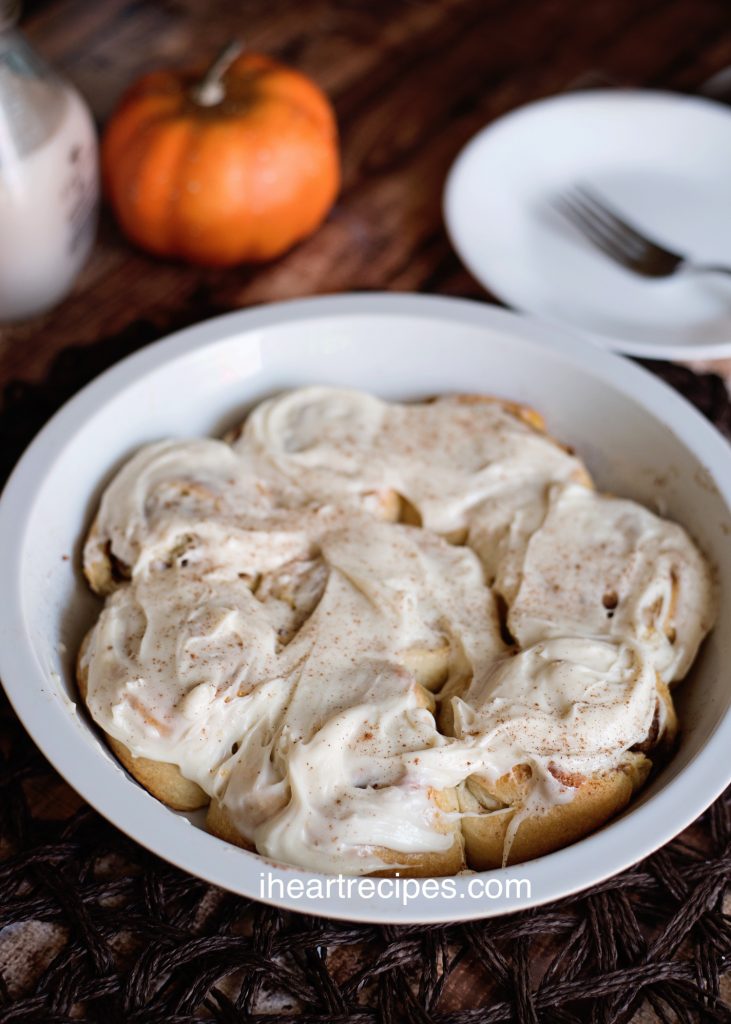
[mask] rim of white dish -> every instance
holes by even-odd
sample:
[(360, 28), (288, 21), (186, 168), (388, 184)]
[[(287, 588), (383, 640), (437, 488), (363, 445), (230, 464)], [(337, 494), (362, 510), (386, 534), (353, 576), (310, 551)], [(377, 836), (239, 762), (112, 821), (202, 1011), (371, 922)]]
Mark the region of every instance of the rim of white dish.
[[(599, 832), (554, 853), (515, 867), (454, 877), (454, 897), (426, 898), (406, 907), (394, 899), (382, 900), (356, 896), (346, 901), (336, 896), (306, 902), (290, 896), (262, 899), (258, 886), (262, 871), (270, 869), (275, 879), (321, 880), (326, 876), (270, 863), (196, 828), (185, 818), (168, 811), (114, 763), (79, 741), (78, 728), (65, 704), (38, 700), (49, 679), (37, 659), (23, 617), (21, 568), (27, 516), (50, 466), (93, 412), (122, 389), (170, 361), (230, 337), (278, 324), (348, 316), (424, 317), (502, 330), (552, 347), (585, 372), (599, 378), (641, 404), (698, 456), (699, 451), (727, 505), (731, 508), (731, 451), (720, 435), (687, 401), (649, 372), (568, 332), (508, 311), (467, 300), (425, 296), (371, 293), (297, 300), (231, 313), (180, 331), (121, 361), (81, 390), (54, 415), (25, 452), (8, 481), (0, 501), (0, 562), (4, 570), (0, 584), (5, 612), (0, 622), (0, 675), (12, 705), (36, 744), (66, 781), (105, 818), (143, 846), (182, 869), (222, 888), (290, 910), (351, 921), (394, 924), (433, 923), (481, 918), (517, 911), (565, 897), (598, 883), (642, 859), (679, 833), (713, 802), (731, 778), (727, 753), (731, 740), (731, 712), (726, 713), (703, 748), (683, 770), (651, 798)], [(506, 895), (483, 902), (467, 890), (472, 877), (529, 880), (533, 896), (519, 903)]]
[(477, 132), (459, 151), (448, 172), (442, 195), (443, 218), (449, 239), (459, 258), (474, 278), (498, 300), (505, 303), (514, 311), (537, 317), (553, 326), (581, 333), (603, 348), (626, 355), (655, 360), (675, 360), (698, 361), (731, 357), (731, 340), (698, 345), (682, 344), (655, 344), (591, 330), (573, 322), (530, 309), (510, 287), (496, 288), (474, 258), (464, 248), (454, 228), (457, 195), (461, 187), (460, 178), (474, 152), (490, 134), (512, 122), (542, 109), (573, 105), (612, 102), (682, 104), (688, 106), (711, 107), (731, 118), (731, 112), (727, 105), (711, 98), (658, 90), (617, 87), (589, 89), (545, 97), (511, 110), (495, 119)]

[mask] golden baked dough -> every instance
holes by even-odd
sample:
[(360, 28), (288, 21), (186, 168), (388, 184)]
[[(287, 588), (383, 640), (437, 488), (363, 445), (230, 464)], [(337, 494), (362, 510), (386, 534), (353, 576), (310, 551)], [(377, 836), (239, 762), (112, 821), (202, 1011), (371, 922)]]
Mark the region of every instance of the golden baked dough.
[(129, 573), (128, 569), (117, 564), (116, 570), (111, 556), (109, 543), (100, 536), (99, 520), (97, 514), (88, 533), (84, 548), (83, 571), (89, 585), (93, 592), (101, 596), (108, 596), (123, 579), (123, 575), (128, 577)]
[(372, 873), (377, 876), (390, 877), (397, 875), (404, 877), (436, 877), (456, 874), (466, 867), (465, 854), (465, 845), (459, 813), (460, 809), (456, 790), (430, 790), (430, 796), (436, 806), (454, 818), (441, 819), (441, 823), (436, 826), (436, 831), (445, 834), (453, 833), (453, 845), (443, 852), (417, 853), (404, 853), (376, 846), (373, 852), (386, 863), (393, 866)]
[[(549, 765), (549, 771), (556, 781), (573, 790), (569, 800), (548, 806), (533, 806), (531, 788), (533, 772), (529, 764), (518, 764), (492, 783), (472, 774), (457, 788), (468, 867), (483, 870), (530, 860), (563, 847), (589, 834), (605, 824), (627, 805), (635, 792), (643, 785), (652, 769), (662, 763), (671, 752), (677, 735), (677, 718), (669, 688), (655, 672), (655, 711), (647, 737), (628, 751), (617, 768), (585, 776), (577, 774), (565, 775), (557, 765)], [(443, 698), (439, 712), (440, 729), (447, 735), (455, 735), (453, 697), (465, 692), (468, 683), (450, 692), (449, 699)]]
[[(453, 835), (453, 844), (445, 852), (405, 853), (381, 847), (371, 847), (365, 852), (370, 856), (375, 856), (390, 866), (371, 873), (376, 876), (387, 877), (398, 875), (402, 877), (425, 877), (453, 875), (465, 868), (464, 840), (459, 815), (460, 808), (456, 790), (430, 791), (430, 796), (436, 807), (450, 815), (450, 817), (440, 818), (435, 827), (436, 832)], [(256, 849), (237, 829), (226, 807), (214, 798), (210, 804), (206, 818), (206, 828), (219, 838), (252, 852)]]
[(622, 810), (645, 781), (653, 765), (640, 753), (629, 755), (621, 768), (585, 779), (572, 781), (576, 787), (572, 799), (540, 811), (525, 813), (508, 845), (506, 840), (518, 806), (524, 797), (530, 770), (527, 765), (519, 766), (508, 776), (502, 777), (490, 793), (473, 777), (459, 787), (459, 804), (463, 813), (462, 826), (468, 866), (476, 870), (486, 870), (502, 866), (507, 845), (506, 864), (521, 863), (562, 848), (598, 829)]
[(445, 641), (443, 645), (437, 648), (415, 647), (401, 652), (400, 658), (403, 665), (414, 677), (415, 681), (428, 691), (434, 693), (444, 684), (448, 677), (451, 651), (449, 643)]
[(210, 802), (206, 816), (206, 829), (218, 838), (255, 853), (255, 846), (245, 838), (234, 824), (227, 808), (213, 797)]
[[(182, 811), (193, 811), (209, 804), (209, 797), (197, 784), (185, 778), (176, 765), (134, 756), (124, 744), (108, 734), (104, 733), (106, 742), (125, 769), (153, 796), (172, 809)], [(91, 630), (83, 639), (76, 663), (76, 676), (78, 689), (83, 701), (86, 702), (88, 687), (88, 670), (86, 658), (92, 632)]]

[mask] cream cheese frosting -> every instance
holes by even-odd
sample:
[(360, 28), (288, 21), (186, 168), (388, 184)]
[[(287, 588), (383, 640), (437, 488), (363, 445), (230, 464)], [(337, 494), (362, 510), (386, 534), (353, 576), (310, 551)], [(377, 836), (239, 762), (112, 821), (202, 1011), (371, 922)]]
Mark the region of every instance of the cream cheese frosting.
[(683, 529), (634, 502), (599, 494), (579, 486), (551, 487), (544, 520), (528, 539), (522, 551), (512, 552), (519, 565), (503, 570), (503, 576), (518, 579), (517, 589), (509, 599), (508, 628), (520, 646), (526, 646), (549, 637), (577, 635), (631, 639), (641, 644), (664, 682), (672, 682), (685, 676), (714, 618), (711, 603), (712, 581), (707, 563)]
[(308, 387), (262, 403), (250, 414), (234, 447), (249, 461), (252, 457), (273, 476), (305, 491), (316, 504), (341, 503), (365, 492), (388, 487), (400, 494), (418, 512), (423, 528), (450, 535), (468, 528), (471, 510), (481, 504), (500, 507), (502, 523), (509, 524), (512, 512), (535, 497), (548, 483), (580, 479), (586, 474), (579, 460), (499, 402), (488, 400), (468, 401), (462, 396), (450, 396), (419, 404), (387, 403), (361, 392)]
[(616, 642), (577, 637), (564, 637), (541, 641), (517, 653), (496, 660), (490, 672), (481, 681), (473, 680), (462, 697), (454, 700), (455, 735), (473, 738), (478, 747), (489, 752), (476, 775), (493, 784), (517, 764), (528, 765), (550, 799), (561, 790), (561, 779), (592, 774), (599, 764), (606, 768), (618, 766), (623, 755), (648, 735), (657, 704), (655, 669), (640, 646), (627, 642)]
[[(383, 850), (404, 854), (441, 852), (454, 841), (454, 820), (433, 797), (471, 777), (491, 783), (518, 765), (529, 765), (533, 777), (526, 811), (571, 799), (570, 779), (614, 769), (650, 732), (657, 705), (657, 682), (685, 675), (712, 620), (712, 588), (707, 563), (683, 530), (631, 502), (597, 495), (580, 460), (503, 402), (450, 397), (415, 405), (388, 403), (356, 391), (307, 387), (263, 402), (250, 414), (235, 441), (164, 441), (144, 447), (125, 464), (106, 490), (84, 553), (88, 576), (99, 561), (111, 558), (121, 571), (86, 648), (87, 702), (94, 720), (135, 755), (175, 765), (225, 809), (239, 834), (263, 855), (316, 870), (367, 873), (384, 867)], [(449, 736), (439, 729), (433, 699), (451, 709)], [(413, 525), (391, 521), (406, 509)]]
[[(166, 569), (136, 571), (132, 582), (113, 593), (99, 619), (88, 653), (88, 705), (95, 720), (136, 755), (177, 764), (185, 776), (222, 801), (242, 834), (268, 855), (322, 870), (346, 870), (359, 847), (380, 843), (404, 852), (434, 849), (452, 839), (433, 833), (428, 789), (450, 787), (470, 772), (471, 753), (437, 731), (434, 716), (408, 667), (411, 651), (437, 650), (447, 642), (458, 663), (479, 674), (504, 649), (492, 593), (484, 586), (482, 568), (475, 554), (422, 530), (352, 514), (345, 524), (321, 536), (319, 559), (306, 565), (295, 587), (286, 578), (287, 601), (278, 595), (271, 576), (254, 591), (246, 582), (176, 564)], [(309, 614), (291, 638), (282, 604), (295, 616), (302, 594)], [(362, 851), (355, 857), (359, 871), (373, 870), (382, 862)], [(250, 566), (249, 578), (258, 575), (259, 563)]]

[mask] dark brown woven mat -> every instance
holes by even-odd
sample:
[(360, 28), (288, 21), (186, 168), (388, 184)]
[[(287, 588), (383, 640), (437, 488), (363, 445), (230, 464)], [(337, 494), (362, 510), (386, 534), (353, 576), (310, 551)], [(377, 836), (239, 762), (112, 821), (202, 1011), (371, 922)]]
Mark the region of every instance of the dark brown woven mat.
[[(643, 1021), (731, 1021), (731, 1006), (720, 995), (731, 951), (731, 921), (722, 906), (731, 868), (731, 790), (680, 837), (636, 867), (583, 894), (549, 906), (483, 922), (439, 927), (382, 928), (346, 924), (283, 913), (217, 890), (165, 864), (133, 843), (79, 801), (45, 762), (2, 697), (0, 717), (0, 1021), (56, 1024), (79, 1019), (109, 1024), (182, 1024), (207, 1018), (222, 1022), (390, 1024), (496, 1024), (502, 1022), (565, 1024), (627, 1022), (644, 1006)], [(157, 336), (155, 325), (139, 322), (122, 335), (92, 347), (66, 350), (43, 385), (15, 385), (7, 388), (0, 407), (0, 472), (4, 476), (31, 437), (60, 403), (99, 371)], [(722, 380), (670, 365), (652, 364), (652, 368), (685, 394), (730, 437), (731, 406)]]

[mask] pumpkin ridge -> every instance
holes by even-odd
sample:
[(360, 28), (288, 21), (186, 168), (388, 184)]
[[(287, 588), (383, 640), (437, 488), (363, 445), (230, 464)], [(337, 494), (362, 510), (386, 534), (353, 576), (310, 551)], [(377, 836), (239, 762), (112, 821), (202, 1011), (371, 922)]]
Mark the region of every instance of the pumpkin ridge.
[(324, 120), (315, 117), (311, 110), (301, 103), (296, 101), (290, 97), (283, 100), (291, 109), (299, 114), (303, 115), (308, 122), (316, 128), (321, 137), (329, 141), (333, 140), (337, 140), (338, 136), (337, 128), (333, 118), (332, 124), (328, 126), (324, 125)]
[[(315, 83), (311, 83), (304, 80), (311, 97), (315, 97), (320, 106), (320, 112), (316, 113), (310, 103), (304, 101), (300, 95), (294, 96), (278, 89), (271, 90), (264, 87), (261, 92), (269, 102), (276, 101), (305, 116), (310, 123), (316, 126), (323, 137), (329, 140), (337, 137), (337, 126), (334, 112), (326, 96)], [(303, 80), (303, 76), (296, 73), (295, 81), (299, 82)]]
[[(170, 120), (170, 113), (166, 112), (142, 121), (137, 125), (121, 151), (117, 154), (116, 147), (110, 147), (103, 155), (103, 160), (108, 193), (115, 203), (122, 226), (135, 238), (140, 237), (132, 222), (137, 220), (135, 196), (137, 189), (137, 177), (147, 155), (146, 145), (148, 137), (152, 135), (157, 128)], [(129, 182), (135, 183), (130, 187)], [(128, 184), (124, 187), (125, 180)]]
[(205, 125), (192, 119), (188, 151), (182, 153), (168, 198), (167, 210), (168, 214), (168, 252), (187, 248), (184, 237), (185, 229), (178, 215), (179, 209), (176, 205), (182, 195), (187, 194), (188, 168), (192, 156), (199, 147)]
[[(169, 119), (170, 115), (169, 109), (163, 112), (150, 110), (146, 112), (143, 118), (133, 118), (128, 114), (125, 106), (123, 106), (117, 122), (106, 134), (101, 146), (102, 168), (105, 179), (113, 177), (112, 171), (122, 157), (126, 154), (139, 138), (141, 133), (146, 131), (154, 125), (159, 125)], [(127, 123), (128, 119), (133, 121), (131, 126)]]

